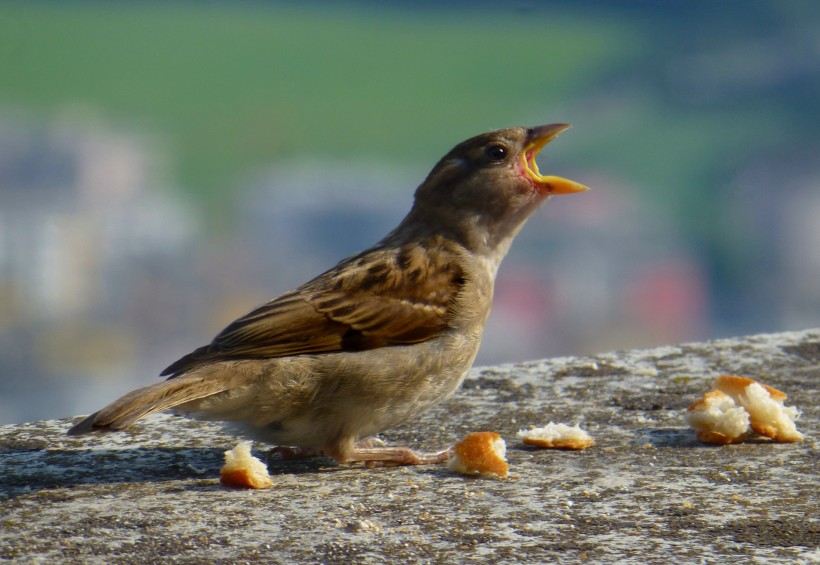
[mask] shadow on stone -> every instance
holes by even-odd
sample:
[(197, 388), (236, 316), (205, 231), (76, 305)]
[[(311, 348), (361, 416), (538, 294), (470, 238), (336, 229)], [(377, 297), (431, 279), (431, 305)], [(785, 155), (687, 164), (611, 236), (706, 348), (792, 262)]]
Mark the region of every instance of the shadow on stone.
[(643, 428), (635, 431), (639, 443), (649, 443), (658, 448), (668, 447), (687, 448), (708, 448), (716, 446), (701, 442), (696, 438), (692, 430), (685, 428)]
[(109, 449), (87, 450), (33, 449), (4, 449), (1, 453), (6, 466), (1, 474), (0, 496), (10, 497), (45, 489), (83, 485), (174, 481), (199, 478), (212, 478), (217, 476), (222, 462), (223, 450), (207, 448), (154, 448), (136, 447), (132, 449), (115, 450)]

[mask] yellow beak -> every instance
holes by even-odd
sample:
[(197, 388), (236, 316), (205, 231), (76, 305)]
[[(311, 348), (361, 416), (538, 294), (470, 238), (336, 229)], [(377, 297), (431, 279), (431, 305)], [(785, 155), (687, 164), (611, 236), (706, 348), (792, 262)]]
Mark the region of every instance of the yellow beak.
[(549, 194), (568, 194), (587, 191), (588, 187), (574, 181), (555, 176), (544, 176), (540, 174), (535, 158), (544, 146), (554, 139), (563, 131), (571, 127), (569, 124), (550, 124), (532, 128), (521, 156), (521, 164), (528, 178), (538, 185)]

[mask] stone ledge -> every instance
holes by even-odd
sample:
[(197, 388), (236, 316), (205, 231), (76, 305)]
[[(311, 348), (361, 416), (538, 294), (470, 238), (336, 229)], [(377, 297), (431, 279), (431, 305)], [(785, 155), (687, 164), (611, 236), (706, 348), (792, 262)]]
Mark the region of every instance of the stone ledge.
[[(428, 412), (419, 422), (383, 434), (387, 442), (431, 449), (450, 444), (470, 431), (495, 430), (507, 440), (511, 477), (507, 480), (475, 479), (453, 475), (443, 466), (371, 469), (337, 466), (325, 459), (270, 463), (275, 487), (257, 492), (223, 488), (217, 480), (223, 452), (237, 442), (217, 425), (166, 415), (155, 416), (116, 436), (70, 438), (63, 435), (70, 422), (59, 420), (0, 427), (0, 559), (30, 562), (139, 563), (191, 562), (234, 563), (238, 561), (308, 562), (629, 561), (644, 563), (696, 562), (736, 558), (774, 562), (820, 562), (819, 427), (820, 329), (475, 369), (453, 397)], [(751, 376), (786, 392), (803, 413), (797, 427), (807, 436), (801, 444), (781, 444), (759, 441), (723, 447), (701, 445), (684, 425), (684, 409), (709, 388), (712, 378), (725, 373)], [(582, 424), (599, 443), (585, 452), (537, 451), (522, 447), (514, 437), (518, 429), (551, 421)], [(256, 443), (257, 455), (267, 447)]]

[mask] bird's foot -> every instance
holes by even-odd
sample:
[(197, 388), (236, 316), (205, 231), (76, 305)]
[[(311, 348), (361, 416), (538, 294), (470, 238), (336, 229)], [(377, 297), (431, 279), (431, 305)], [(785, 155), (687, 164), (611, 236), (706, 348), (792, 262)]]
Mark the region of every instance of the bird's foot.
[[(290, 460), (325, 456), (325, 451), (312, 448), (289, 446), (276, 446), (269, 451), (268, 456), (268, 460), (276, 459), (285, 460)], [(359, 441), (354, 444), (354, 449), (378, 449), (385, 446), (384, 441), (376, 437), (370, 437)]]
[(436, 464), (444, 462), (450, 458), (452, 453), (450, 449), (433, 452), (420, 452), (404, 447), (387, 447), (381, 439), (375, 437), (371, 437), (355, 442), (351, 451), (343, 455), (335, 450), (317, 450), (312, 448), (279, 446), (274, 448), (269, 452), (268, 459), (289, 460), (322, 456), (329, 456), (341, 463), (361, 462), (368, 468), (395, 466)]
[(392, 466), (437, 464), (447, 461), (450, 457), (452, 452), (448, 449), (435, 452), (420, 452), (404, 447), (386, 447), (382, 446), (360, 447), (358, 443), (353, 451), (347, 457), (347, 461), (362, 461), (366, 467), (370, 468)]

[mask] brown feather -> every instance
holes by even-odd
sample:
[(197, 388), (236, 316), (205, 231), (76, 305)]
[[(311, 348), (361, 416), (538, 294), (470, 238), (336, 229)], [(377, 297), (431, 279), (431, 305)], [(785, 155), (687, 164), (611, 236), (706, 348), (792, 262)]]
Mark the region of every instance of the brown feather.
[(302, 286), (255, 309), (226, 327), (211, 343), (178, 360), (163, 371), (161, 375), (175, 377), (206, 363), (232, 359), (271, 358), (295, 355), (369, 349), (392, 345), (404, 345), (426, 341), (448, 327), (450, 305), (464, 284), (464, 271), (455, 259), (454, 244), (438, 235), (423, 241), (394, 247), (377, 247), (347, 260)]
[(208, 373), (201, 375), (191, 375), (184, 378), (168, 380), (132, 391), (101, 410), (89, 416), (68, 431), (68, 435), (79, 435), (93, 431), (104, 432), (123, 430), (140, 418), (178, 405), (205, 397), (229, 389), (236, 384), (232, 380), (208, 378)]

